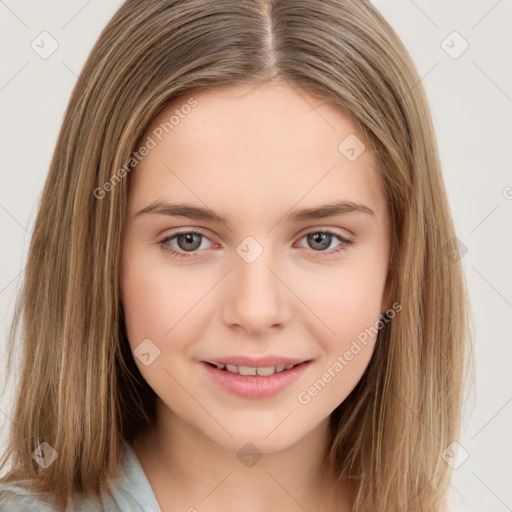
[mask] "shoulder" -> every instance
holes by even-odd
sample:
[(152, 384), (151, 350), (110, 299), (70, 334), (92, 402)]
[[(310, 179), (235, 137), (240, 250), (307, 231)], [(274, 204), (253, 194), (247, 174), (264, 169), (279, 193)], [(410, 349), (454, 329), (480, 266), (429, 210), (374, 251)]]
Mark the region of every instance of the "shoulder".
[[(31, 491), (21, 485), (10, 483), (0, 482), (0, 511), (5, 512), (58, 512), (56, 508), (45, 500), (42, 495)], [(74, 512), (83, 512), (90, 511), (92, 504), (96, 505), (95, 509), (102, 510), (94, 500), (90, 499), (85, 499), (72, 509)]]
[(50, 505), (44, 501), (36, 494), (32, 493), (28, 490), (20, 485), (5, 483), (0, 483), (0, 510), (7, 512), (29, 512), (35, 510), (42, 512), (55, 512), (55, 509)]
[[(140, 512), (144, 511), (161, 512), (148, 480), (132, 447), (128, 444), (118, 478), (110, 483), (100, 496), (86, 496), (70, 509), (74, 512), (90, 512), (91, 510), (109, 512)], [(58, 512), (56, 508), (43, 499), (43, 495), (29, 490), (18, 482), (13, 483), (0, 481), (0, 512)]]

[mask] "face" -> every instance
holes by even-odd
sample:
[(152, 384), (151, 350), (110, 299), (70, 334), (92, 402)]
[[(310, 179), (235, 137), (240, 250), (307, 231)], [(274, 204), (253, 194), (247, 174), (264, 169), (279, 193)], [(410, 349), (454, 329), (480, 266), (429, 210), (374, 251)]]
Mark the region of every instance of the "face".
[[(191, 427), (217, 444), (235, 451), (250, 441), (262, 452), (278, 451), (300, 440), (317, 427), (347, 396), (360, 379), (371, 357), (376, 337), (372, 329), (388, 306), (384, 296), (390, 249), (390, 220), (384, 191), (377, 173), (378, 161), (368, 141), (346, 115), (322, 101), (277, 81), (254, 87), (222, 87), (179, 98), (159, 115), (143, 138), (149, 150), (130, 176), (129, 206), (121, 262), (121, 291), (128, 339), (141, 374), (159, 397), (159, 411)], [(236, 375), (225, 368), (245, 373), (258, 375)], [(282, 371), (284, 363), (299, 365)], [(207, 362), (220, 362), (220, 370)], [(324, 208), (335, 203), (342, 208)]]

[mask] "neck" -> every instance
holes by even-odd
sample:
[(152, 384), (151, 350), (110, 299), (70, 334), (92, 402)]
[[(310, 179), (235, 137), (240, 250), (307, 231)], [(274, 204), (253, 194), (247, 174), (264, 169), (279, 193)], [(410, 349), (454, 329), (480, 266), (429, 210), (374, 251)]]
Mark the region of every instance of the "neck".
[(258, 512), (279, 509), (285, 511), (291, 510), (325, 511), (329, 510), (350, 511), (349, 507), (339, 508), (348, 497), (334, 497), (327, 480), (322, 477), (322, 467), (327, 454), (329, 438), (329, 417), (323, 421), (296, 443), (278, 451), (266, 453), (241, 453), (215, 443), (204, 433), (192, 428), (169, 409), (159, 403), (157, 411), (157, 421), (154, 427), (138, 434), (134, 440), (133, 447), (153, 489), (156, 498), (163, 510), (193, 510), (192, 505), (205, 510), (223, 510), (228, 503), (231, 509)]

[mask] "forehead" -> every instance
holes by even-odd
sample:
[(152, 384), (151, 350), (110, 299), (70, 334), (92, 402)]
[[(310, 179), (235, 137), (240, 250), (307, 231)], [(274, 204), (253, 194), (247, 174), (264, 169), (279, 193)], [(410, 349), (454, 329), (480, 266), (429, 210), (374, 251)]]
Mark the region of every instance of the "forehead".
[[(235, 199), (242, 205), (245, 201), (281, 204), (293, 204), (306, 194), (309, 200), (337, 200), (348, 194), (351, 199), (375, 204), (383, 201), (383, 193), (378, 176), (378, 160), (365, 136), (348, 116), (322, 99), (282, 82), (276, 81), (258, 85), (216, 87), (212, 89), (197, 89), (175, 98), (153, 121), (144, 138), (151, 137), (156, 145), (137, 167), (136, 177), (138, 195), (153, 200), (165, 193), (174, 200), (186, 193), (187, 198), (203, 195)], [(346, 151), (351, 145), (356, 152), (356, 159), (347, 158)]]
[[(318, 142), (318, 137), (346, 133), (356, 133), (359, 138), (364, 139), (364, 135), (341, 110), (330, 105), (325, 100), (278, 80), (256, 85), (221, 86), (210, 89), (194, 89), (174, 99), (154, 120), (149, 131), (168, 122), (173, 117), (172, 133), (177, 136), (188, 128), (204, 135), (205, 129), (209, 129), (209, 140), (220, 139), (224, 133), (230, 132), (233, 137), (231, 141), (223, 141), (223, 150), (229, 142), (233, 145), (248, 138), (258, 138), (260, 143), (281, 142), (286, 147), (294, 141), (304, 142), (304, 135), (307, 134), (312, 143)], [(192, 108), (187, 107), (193, 100), (196, 105)]]

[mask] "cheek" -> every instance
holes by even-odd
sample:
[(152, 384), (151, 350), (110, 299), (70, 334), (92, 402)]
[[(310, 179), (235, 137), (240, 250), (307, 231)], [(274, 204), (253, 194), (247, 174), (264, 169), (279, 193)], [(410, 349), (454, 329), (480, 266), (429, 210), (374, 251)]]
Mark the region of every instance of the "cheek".
[(133, 348), (144, 339), (149, 338), (162, 348), (166, 339), (170, 339), (174, 329), (179, 326), (180, 319), (186, 314), (186, 306), (191, 302), (195, 283), (189, 282), (187, 287), (177, 271), (171, 272), (170, 268), (160, 264), (152, 264), (134, 255), (123, 267), (121, 275), (121, 289), (126, 328), (128, 337)]
[(160, 338), (163, 333), (170, 328), (170, 318), (166, 319), (165, 310), (172, 310), (172, 304), (167, 303), (172, 297), (165, 298), (163, 288), (155, 287), (151, 272), (142, 272), (133, 264), (123, 277), (122, 292), (122, 299), (127, 333), (132, 348), (145, 338), (155, 339)]
[(343, 348), (343, 346), (366, 328), (374, 325), (379, 319), (381, 311), (381, 304), (384, 285), (384, 279), (371, 272), (359, 272), (351, 268), (344, 271), (322, 276), (316, 276), (309, 287), (304, 287), (301, 294), (308, 307), (314, 314), (308, 316), (314, 319), (314, 329), (319, 340), (324, 340), (326, 347)]
[(346, 398), (359, 381), (368, 365), (372, 355), (377, 337), (384, 278), (376, 268), (373, 273), (367, 265), (368, 270), (351, 267), (347, 270), (316, 277), (311, 286), (302, 289), (301, 293), (311, 311), (315, 313), (306, 315), (310, 331), (323, 351), (312, 380), (307, 383), (311, 390), (311, 395), (305, 388), (306, 398), (315, 398), (315, 407), (327, 410), (333, 410)]
[(375, 229), (371, 234), (367, 233), (354, 249), (349, 251), (338, 261), (314, 269), (304, 268), (294, 276), (294, 289), (313, 314), (307, 314), (307, 318), (312, 318), (316, 337), (324, 346), (327, 351), (344, 349), (357, 336), (373, 326), (380, 318), (387, 273), (389, 249), (385, 229)]
[[(191, 335), (188, 312), (192, 315), (191, 307), (198, 302), (200, 296), (199, 289), (194, 292), (195, 284), (183, 279), (183, 273), (160, 264), (148, 264), (147, 260), (138, 260), (134, 256), (123, 269), (121, 279), (121, 289), (126, 331), (129, 344), (134, 356), (134, 361), (143, 377), (159, 396), (171, 399), (167, 394), (176, 395), (173, 400), (177, 400), (179, 388), (169, 374), (176, 375), (180, 383), (186, 376), (186, 369), (179, 364), (179, 356), (186, 352)], [(186, 402), (186, 397), (181, 397), (185, 404)]]
[(137, 358), (137, 349), (143, 340), (149, 339), (158, 348), (162, 357), (156, 358), (150, 369), (165, 368), (174, 372), (179, 356), (191, 358), (195, 342), (200, 339), (205, 319), (209, 319), (214, 314), (212, 302), (213, 294), (208, 294), (218, 279), (212, 273), (211, 268), (200, 272), (193, 266), (174, 266), (157, 258), (156, 262), (142, 253), (133, 252), (121, 270), (121, 290), (127, 336), (137, 364), (143, 373), (145, 366), (141, 367)]

